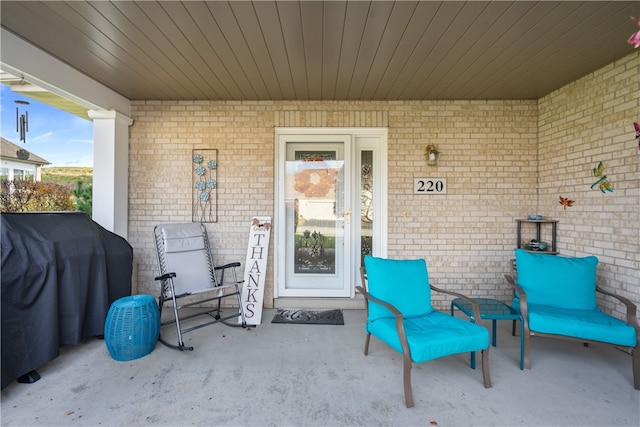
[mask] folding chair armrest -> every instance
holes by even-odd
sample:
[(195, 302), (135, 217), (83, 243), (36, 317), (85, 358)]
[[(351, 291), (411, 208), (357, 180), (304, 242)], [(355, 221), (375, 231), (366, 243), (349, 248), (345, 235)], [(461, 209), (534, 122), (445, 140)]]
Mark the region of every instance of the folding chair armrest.
[(242, 264), (239, 262), (232, 262), (234, 263), (230, 263), (220, 266), (215, 266), (214, 269), (217, 270), (225, 270), (225, 269), (238, 267)]
[(164, 281), (170, 278), (172, 278), (176, 277), (176, 273), (174, 272), (168, 272), (170, 273), (166, 273), (160, 276), (155, 277), (154, 280), (159, 281)]
[[(221, 271), (220, 278), (219, 282), (218, 282), (217, 286), (222, 286), (239, 285), (245, 282), (237, 279), (236, 268), (242, 264), (239, 262), (233, 262), (224, 265), (218, 266), (214, 266), (214, 271)], [(233, 281), (225, 285), (225, 271), (232, 268), (231, 272)]]
[(625, 297), (621, 296), (609, 291), (607, 291), (597, 286), (595, 290), (601, 293), (612, 297), (616, 299), (622, 303), (626, 306), (627, 316), (627, 323), (635, 327), (636, 331), (640, 330), (636, 317), (637, 309), (636, 305), (630, 300)]
[(465, 295), (452, 291), (447, 290), (430, 285), (431, 289), (437, 292), (447, 294), (464, 300), (471, 304), (473, 308), (474, 318), (478, 323), (480, 320), (480, 314), (479, 303), (474, 299)]

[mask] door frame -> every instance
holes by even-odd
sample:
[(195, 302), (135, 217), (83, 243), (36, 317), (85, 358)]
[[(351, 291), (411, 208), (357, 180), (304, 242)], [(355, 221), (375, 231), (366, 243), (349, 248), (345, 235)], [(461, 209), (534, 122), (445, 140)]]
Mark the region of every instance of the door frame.
[[(303, 136), (305, 141), (312, 142), (322, 142), (322, 137), (330, 135), (350, 135), (353, 154), (359, 153), (359, 141), (366, 140), (362, 148), (374, 151), (373, 159), (375, 172), (374, 199), (376, 201), (374, 213), (375, 222), (373, 231), (376, 238), (372, 250), (373, 255), (383, 257), (387, 256), (387, 237), (388, 233), (387, 220), (387, 136), (388, 132), (387, 128), (359, 128), (275, 127), (275, 146), (274, 213), (274, 298), (291, 298), (289, 295), (279, 295), (281, 287), (286, 277), (285, 261), (286, 257), (284, 253), (286, 240), (284, 222), (285, 213), (281, 202), (283, 197), (281, 185), (285, 178), (283, 165), (286, 160), (286, 141), (281, 145), (281, 137), (294, 136)], [(355, 295), (355, 288), (360, 282), (359, 268), (360, 261), (359, 244), (351, 246), (349, 255), (352, 261), (351, 272), (345, 272), (350, 282), (348, 292), (345, 296), (352, 299)], [(352, 159), (352, 171), (351, 182), (356, 189), (360, 187), (360, 175), (359, 171), (360, 159), (353, 156), (345, 156)], [(360, 218), (360, 203), (354, 203), (353, 218)], [(360, 227), (352, 227), (351, 240), (360, 236), (354, 236)], [(320, 296), (308, 296), (300, 295), (293, 298), (328, 298)], [(372, 145), (371, 141), (378, 137), (378, 142)], [(356, 197), (354, 193), (352, 199)]]

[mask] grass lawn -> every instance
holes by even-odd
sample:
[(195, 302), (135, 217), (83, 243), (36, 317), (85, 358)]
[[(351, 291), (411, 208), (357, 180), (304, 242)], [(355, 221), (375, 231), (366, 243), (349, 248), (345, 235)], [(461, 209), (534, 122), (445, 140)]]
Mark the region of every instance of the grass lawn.
[(93, 167), (44, 167), (42, 170), (41, 180), (44, 182), (51, 182), (63, 185), (69, 185), (74, 186), (78, 181), (82, 181), (84, 186), (92, 185), (93, 175)]

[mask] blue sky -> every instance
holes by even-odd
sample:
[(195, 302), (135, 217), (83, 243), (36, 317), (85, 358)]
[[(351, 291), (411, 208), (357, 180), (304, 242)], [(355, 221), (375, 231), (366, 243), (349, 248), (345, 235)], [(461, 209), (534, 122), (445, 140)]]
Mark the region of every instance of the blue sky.
[[(7, 85), (0, 85), (0, 112), (1, 116), (0, 135), (6, 139), (43, 158), (52, 164), (48, 166), (74, 166), (93, 167), (93, 125), (92, 121), (81, 118), (18, 94), (13, 93)], [(26, 136), (26, 144), (20, 141), (19, 134), (16, 130), (16, 109), (19, 105), (21, 115), (26, 106), (29, 114), (29, 130)], [(28, 101), (31, 105), (25, 106), (14, 103), (17, 99)]]

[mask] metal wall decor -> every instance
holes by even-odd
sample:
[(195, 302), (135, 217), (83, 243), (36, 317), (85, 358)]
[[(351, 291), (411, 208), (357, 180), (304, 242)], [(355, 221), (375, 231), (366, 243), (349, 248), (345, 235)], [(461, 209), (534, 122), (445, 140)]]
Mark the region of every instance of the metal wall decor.
[(602, 162), (600, 161), (597, 167), (593, 169), (593, 176), (598, 179), (589, 187), (592, 189), (597, 185), (601, 192), (605, 195), (607, 191), (610, 192), (614, 192), (613, 186), (608, 180), (606, 175), (604, 175), (604, 167)]
[(217, 149), (192, 149), (192, 221), (206, 223), (217, 222)]

